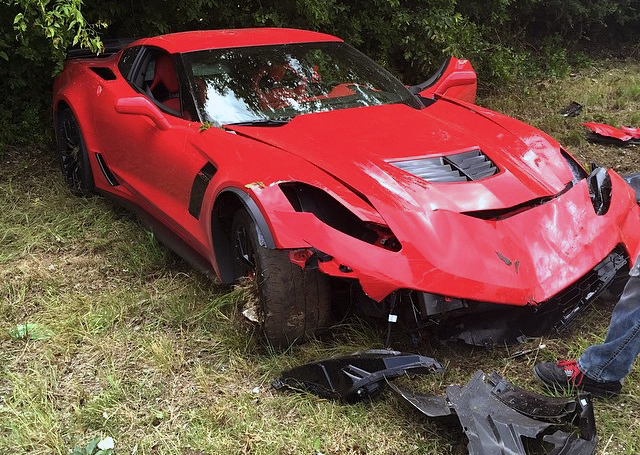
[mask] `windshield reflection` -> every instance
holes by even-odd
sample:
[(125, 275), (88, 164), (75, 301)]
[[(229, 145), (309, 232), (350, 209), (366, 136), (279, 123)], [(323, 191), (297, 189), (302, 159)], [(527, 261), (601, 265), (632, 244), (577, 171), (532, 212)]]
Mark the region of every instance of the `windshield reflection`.
[(305, 43), (299, 44), (208, 50), (186, 54), (184, 59), (190, 78), (195, 100), (203, 121), (221, 124), (262, 122), (272, 120), (282, 121), (298, 115), (340, 109), (398, 103), (404, 103), (417, 108), (421, 107), (415, 97), (392, 75), (346, 43)]

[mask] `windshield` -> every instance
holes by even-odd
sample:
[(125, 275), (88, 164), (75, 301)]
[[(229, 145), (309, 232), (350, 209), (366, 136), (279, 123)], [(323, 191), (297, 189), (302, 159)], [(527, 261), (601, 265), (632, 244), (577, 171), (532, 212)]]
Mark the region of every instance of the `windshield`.
[(184, 60), (191, 82), (195, 100), (203, 121), (220, 124), (286, 121), (297, 115), (340, 109), (398, 103), (403, 103), (418, 108), (420, 104), (404, 85), (384, 69), (352, 47), (344, 43), (330, 42), (264, 46), (206, 50), (185, 54)]

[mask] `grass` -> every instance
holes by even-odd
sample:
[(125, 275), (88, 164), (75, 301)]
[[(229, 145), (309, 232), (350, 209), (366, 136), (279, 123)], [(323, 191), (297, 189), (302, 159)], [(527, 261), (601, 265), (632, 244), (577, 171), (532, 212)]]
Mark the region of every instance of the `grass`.
[[(98, 436), (115, 438), (117, 453), (198, 455), (250, 453), (255, 454), (462, 454), (466, 452), (464, 437), (456, 430), (419, 418), (388, 392), (372, 403), (346, 406), (308, 395), (273, 392), (269, 383), (284, 369), (315, 359), (381, 345), (382, 333), (357, 321), (342, 325), (331, 337), (279, 353), (265, 348), (239, 314), (244, 292), (214, 285), (160, 245), (132, 216), (99, 197), (76, 199), (65, 189), (50, 152), (19, 153), (12, 150), (0, 157), (0, 435), (0, 454), (64, 454)], [(584, 163), (595, 161), (623, 172), (638, 171), (638, 150), (607, 147), (586, 143), (580, 122), (590, 120), (640, 125), (640, 64), (603, 61), (563, 80), (547, 80), (484, 97), (480, 103), (534, 124), (561, 140)], [(559, 338), (535, 340), (523, 346), (486, 350), (454, 345), (422, 345), (419, 351), (445, 362), (446, 374), (412, 380), (411, 387), (440, 394), (448, 384), (465, 384), (477, 368), (498, 372), (517, 385), (541, 392), (530, 371), (537, 361), (577, 356), (585, 347), (604, 338), (612, 303), (602, 302), (580, 321), (579, 328)], [(600, 445), (597, 454), (634, 454), (640, 452), (640, 374), (636, 368), (628, 379), (620, 399), (595, 402)], [(18, 324), (34, 324), (45, 332), (45, 339), (16, 338), (12, 332)], [(556, 112), (574, 99), (586, 107), (578, 119), (564, 119)], [(514, 350), (532, 348), (542, 341), (548, 349), (509, 360)]]

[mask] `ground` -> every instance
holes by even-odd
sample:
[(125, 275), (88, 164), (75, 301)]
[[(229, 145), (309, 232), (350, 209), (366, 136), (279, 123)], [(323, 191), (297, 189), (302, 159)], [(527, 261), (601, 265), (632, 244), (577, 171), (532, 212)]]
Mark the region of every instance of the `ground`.
[[(283, 369), (320, 358), (382, 345), (382, 333), (360, 321), (346, 321), (324, 340), (312, 342), (283, 353), (265, 349), (239, 313), (247, 291), (215, 286), (158, 243), (132, 216), (100, 197), (76, 198), (64, 187), (51, 150), (28, 152), (9, 149), (0, 159), (0, 454), (64, 454), (98, 436), (113, 436), (118, 454), (172, 454), (195, 455), (237, 453), (268, 454), (466, 454), (464, 438), (456, 428), (442, 427), (419, 417), (388, 392), (372, 403), (347, 406), (303, 394), (275, 393), (269, 384)], [(485, 95), (478, 102), (531, 123), (562, 141), (581, 162), (610, 166), (622, 173), (640, 170), (640, 147), (626, 149), (589, 144), (584, 139), (583, 120), (640, 126), (640, 63), (600, 61), (562, 80), (546, 80)], [(521, 346), (489, 350), (424, 342), (415, 350), (443, 361), (448, 372), (410, 381), (410, 387), (441, 394), (448, 384), (465, 384), (476, 369), (495, 371), (528, 390), (543, 392), (530, 371), (537, 361), (578, 356), (587, 345), (603, 339), (613, 303), (601, 300), (576, 328), (560, 337), (535, 340)], [(640, 372), (637, 366), (626, 382), (620, 399), (595, 401), (600, 454), (635, 454), (640, 452)], [(579, 118), (566, 119), (556, 113), (572, 100), (586, 106)], [(514, 351), (536, 347), (542, 342), (547, 348), (510, 360)], [(27, 334), (15, 331), (18, 324), (29, 324)]]

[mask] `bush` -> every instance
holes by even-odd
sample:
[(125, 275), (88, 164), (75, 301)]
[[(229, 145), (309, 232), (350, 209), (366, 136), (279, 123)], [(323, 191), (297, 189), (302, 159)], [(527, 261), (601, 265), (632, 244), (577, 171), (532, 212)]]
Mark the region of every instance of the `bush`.
[(48, 130), (50, 90), (53, 74), (60, 69), (66, 47), (75, 43), (98, 48), (97, 31), (108, 24), (101, 34), (103, 38), (146, 36), (175, 31), (256, 26), (284, 26), (317, 30), (340, 36), (399, 75), (407, 84), (425, 80), (446, 55), (453, 54), (471, 59), (484, 84), (499, 83), (534, 75), (559, 75), (567, 71), (575, 44), (588, 43), (614, 48), (623, 40), (637, 41), (637, 31), (640, 27), (640, 13), (637, 0), (613, 0), (605, 2), (590, 0), (282, 0), (275, 2), (248, 0), (241, 2), (218, 2), (211, 0), (193, 0), (189, 2), (167, 2), (163, 0), (146, 0), (142, 2), (123, 2), (119, 0), (105, 0), (85, 5), (81, 13), (81, 0), (0, 0), (0, 60), (7, 60), (0, 68), (0, 83), (5, 94), (1, 104), (0, 120), (13, 123), (0, 134), (0, 154), (3, 144), (19, 145), (31, 142), (41, 143), (43, 127)]

